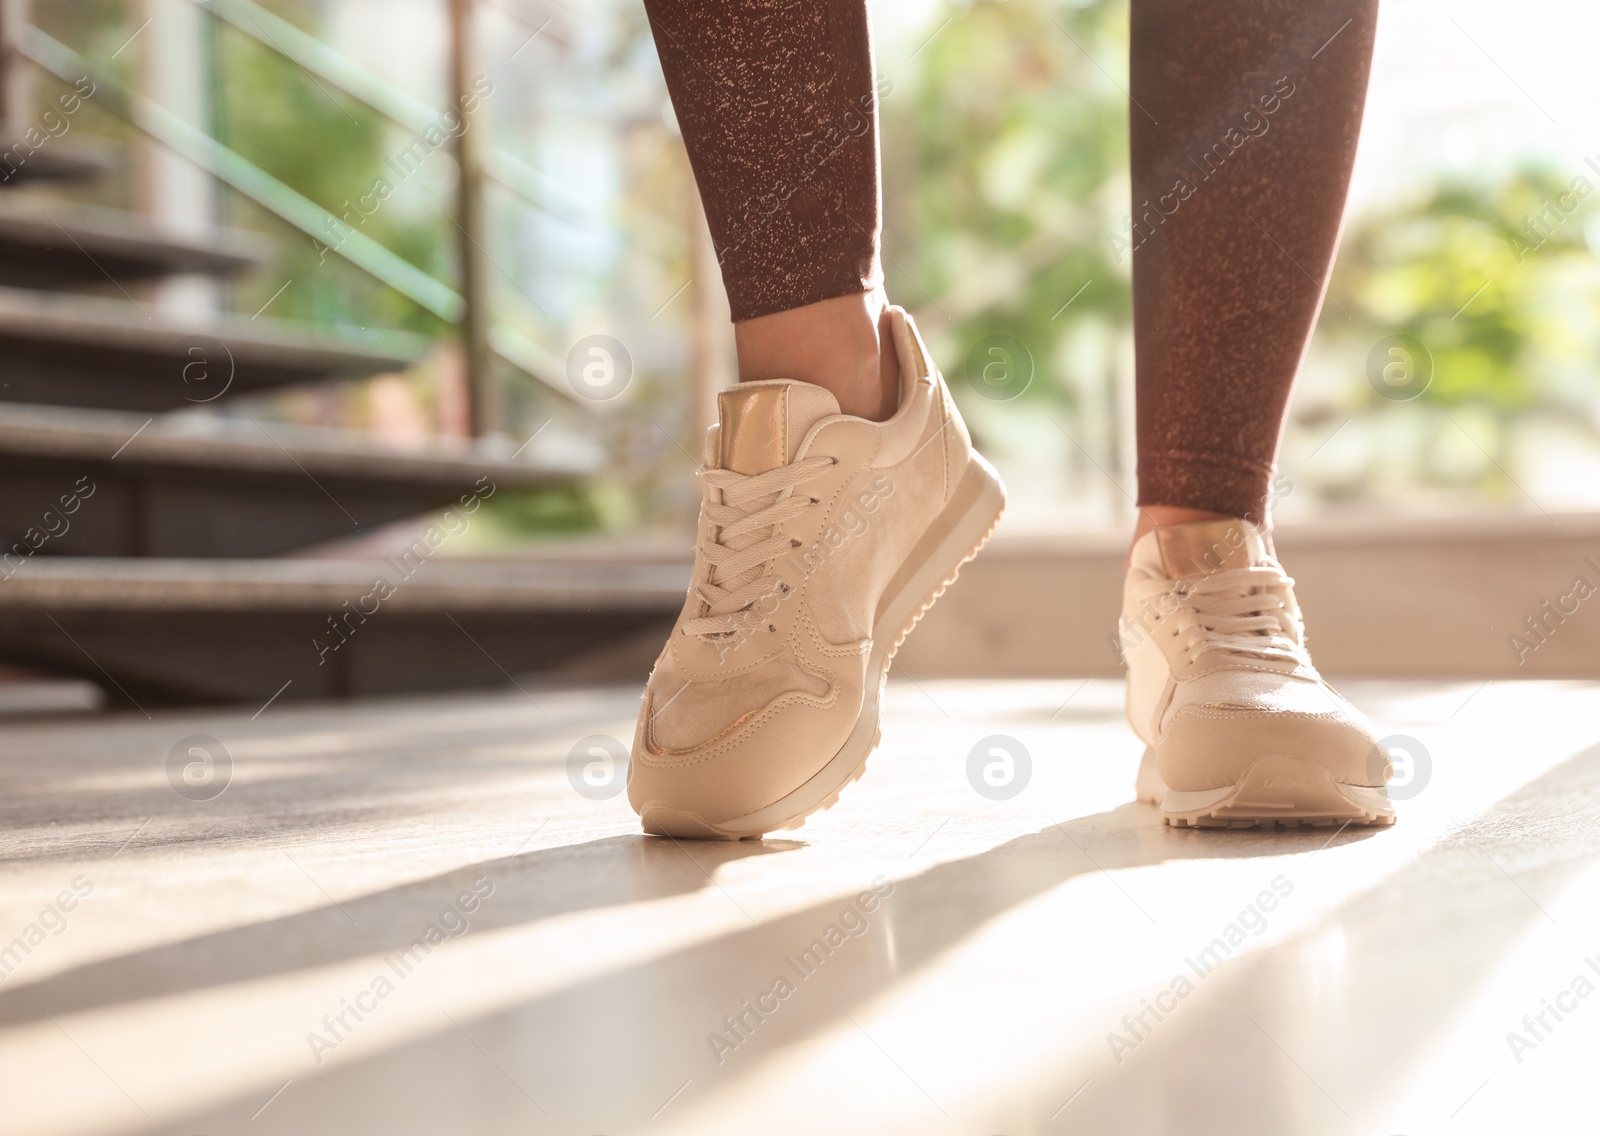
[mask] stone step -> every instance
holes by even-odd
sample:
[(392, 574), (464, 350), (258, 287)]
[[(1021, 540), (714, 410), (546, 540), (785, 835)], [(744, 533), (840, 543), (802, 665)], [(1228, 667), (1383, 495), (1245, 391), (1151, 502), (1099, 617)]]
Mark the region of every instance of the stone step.
[(409, 551), (374, 560), (205, 560), (9, 557), (0, 574), (0, 661), (94, 681), (122, 704), (289, 701), (388, 693), (508, 686), (528, 672), (552, 672), (573, 680), (602, 675), (644, 676), (682, 604), (688, 573), (682, 564), (575, 559), (482, 561), (450, 558), (447, 536), (433, 548), (421, 539)]
[(177, 274), (230, 275), (261, 266), (269, 260), (270, 244), (253, 234), (221, 230), (200, 238), (177, 234), (136, 213), (74, 206), (26, 204), (0, 198), (0, 286), (59, 288), (132, 283)]
[(421, 359), (428, 345), (422, 338), (399, 332), (342, 331), (334, 333), (299, 324), (238, 316), (176, 317), (132, 301), (36, 292), (0, 286), (0, 401), (130, 410), (164, 411), (315, 380), (365, 377), (406, 368)]
[(368, 533), (382, 524), (499, 492), (566, 482), (594, 471), (574, 461), (555, 461), (524, 454), (512, 459), (468, 443), (402, 451), (359, 432), (289, 427), (244, 419), (173, 415), (155, 417), (118, 412), (0, 404), (0, 547), (74, 556), (240, 557), (273, 555), (332, 539)]
[(115, 170), (115, 163), (109, 151), (102, 146), (61, 140), (36, 134), (20, 133), (0, 128), (0, 187), (10, 188), (39, 183), (85, 183), (94, 181)]

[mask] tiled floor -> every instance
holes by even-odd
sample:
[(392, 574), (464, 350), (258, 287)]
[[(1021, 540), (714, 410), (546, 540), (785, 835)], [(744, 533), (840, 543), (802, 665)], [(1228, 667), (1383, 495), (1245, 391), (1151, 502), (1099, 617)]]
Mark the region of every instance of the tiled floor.
[[(1600, 1027), (1600, 686), (1569, 684), (1345, 684), (1387, 733), (1410, 736), (1429, 754), (1394, 829), (1276, 833), (1173, 831), (1128, 798), (1138, 747), (1120, 723), (1120, 685), (1111, 682), (893, 683), (884, 748), (837, 808), (784, 838), (730, 846), (641, 838), (592, 737), (629, 738), (636, 691), (572, 690), (253, 712), (122, 717), (1, 726), (0, 1130), (17, 1136), (293, 1134), (950, 1133), (1432, 1133), (1585, 1130)], [(1004, 800), (981, 776), (989, 735), (1014, 738), (1032, 758), (1025, 785)]]

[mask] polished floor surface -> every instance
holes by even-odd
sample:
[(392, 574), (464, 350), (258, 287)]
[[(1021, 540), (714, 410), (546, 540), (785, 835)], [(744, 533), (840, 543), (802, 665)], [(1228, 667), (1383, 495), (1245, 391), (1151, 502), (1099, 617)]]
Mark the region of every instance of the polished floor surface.
[(1169, 830), (1129, 793), (1139, 748), (1121, 725), (1117, 682), (920, 682), (892, 682), (884, 748), (836, 808), (781, 838), (737, 844), (676, 842), (639, 836), (607, 748), (630, 735), (636, 691), (531, 687), (508, 694), (197, 714), (131, 714), (0, 725), (0, 1130), (13, 1136), (598, 1133), (722, 1134), (1405, 1133), (1592, 1131), (1600, 1013), (1600, 686), (1562, 683), (1345, 684), (1406, 755), (1401, 820), (1393, 829), (1264, 833)]

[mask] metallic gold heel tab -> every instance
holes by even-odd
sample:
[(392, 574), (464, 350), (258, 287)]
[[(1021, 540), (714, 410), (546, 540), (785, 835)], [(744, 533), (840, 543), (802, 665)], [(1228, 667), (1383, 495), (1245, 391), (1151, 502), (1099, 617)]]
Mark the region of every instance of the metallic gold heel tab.
[(787, 385), (743, 384), (718, 392), (719, 415), (721, 424), (719, 468), (747, 475), (760, 474), (784, 465), (788, 456), (788, 389)]

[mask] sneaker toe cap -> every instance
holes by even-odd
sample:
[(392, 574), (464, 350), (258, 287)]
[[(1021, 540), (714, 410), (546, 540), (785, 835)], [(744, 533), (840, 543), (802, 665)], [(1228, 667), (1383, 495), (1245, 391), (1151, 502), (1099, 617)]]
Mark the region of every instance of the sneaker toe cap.
[(727, 837), (722, 824), (764, 810), (802, 786), (831, 760), (845, 742), (859, 709), (859, 693), (852, 699), (847, 692), (824, 683), (822, 692), (778, 688), (763, 700), (735, 697), (723, 684), (705, 684), (706, 690), (687, 689), (665, 708), (670, 712), (689, 699), (688, 712), (673, 720), (652, 707), (662, 705), (649, 690), (636, 731), (628, 779), (628, 797), (649, 832), (686, 837)]
[(1380, 788), (1385, 782), (1386, 761), (1369, 726), (1358, 714), (1334, 709), (1320, 712), (1203, 705), (1186, 707), (1174, 714), (1155, 751), (1161, 775), (1171, 789), (1189, 791), (1212, 789), (1236, 783), (1247, 769), (1263, 758), (1283, 756), (1308, 759), (1328, 770), (1337, 783)]

